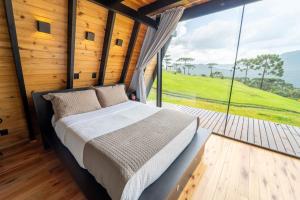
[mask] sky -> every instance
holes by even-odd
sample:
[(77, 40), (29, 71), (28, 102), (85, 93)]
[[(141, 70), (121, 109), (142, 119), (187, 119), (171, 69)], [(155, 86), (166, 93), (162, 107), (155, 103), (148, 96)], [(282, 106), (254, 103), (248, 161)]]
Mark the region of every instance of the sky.
[[(262, 1), (253, 3), (246, 5), (243, 24), (238, 58), (247, 58), (254, 57), (259, 54), (270, 53), (280, 54), (291, 51), (300, 50), (300, 0), (264, 0)], [(176, 36), (172, 40), (167, 52), (171, 57), (173, 62), (180, 57), (191, 57), (195, 59), (195, 63), (207, 64), (208, 63), (231, 64), (234, 62), (242, 11), (242, 6), (232, 9), (208, 15), (179, 23), (176, 30)]]

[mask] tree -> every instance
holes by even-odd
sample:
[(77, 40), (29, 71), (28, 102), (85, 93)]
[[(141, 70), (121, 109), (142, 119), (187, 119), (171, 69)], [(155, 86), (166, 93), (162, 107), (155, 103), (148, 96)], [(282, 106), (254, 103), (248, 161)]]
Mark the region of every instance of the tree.
[[(192, 64), (190, 63), (195, 60), (193, 59), (195, 58), (187, 57), (182, 57), (178, 59), (177, 58), (177, 62), (182, 64), (184, 72), (185, 75), (186, 73), (186, 68), (188, 68), (188, 70), (193, 67), (196, 67)], [(188, 72), (189, 74), (189, 71)]]
[(176, 73), (181, 73), (180, 63), (176, 62), (173, 64), (173, 68), (175, 72)]
[(165, 58), (163, 59), (165, 63), (166, 69), (167, 71), (169, 66), (171, 68), (172, 68), (171, 64), (171, 60), (173, 60), (169, 57), (171, 56), (167, 54), (163, 57)]
[(217, 78), (225, 79), (224, 78), (224, 76), (222, 72), (216, 71), (214, 73), (213, 71), (212, 77)]
[(244, 82), (245, 84), (247, 81), (248, 75), (248, 71), (253, 68), (254, 68), (254, 59), (250, 59), (244, 58), (245, 59), (238, 60), (237, 63), (237, 69), (242, 72), (245, 71)]
[(180, 67), (176, 69), (175, 73), (180, 73), (181, 75), (182, 71)]
[(282, 77), (284, 72), (283, 68), (284, 62), (280, 57), (279, 55), (275, 54), (265, 54), (263, 55), (259, 55), (252, 61), (254, 65), (253, 68), (253, 69), (262, 71), (258, 74), (261, 75), (260, 89), (264, 88), (263, 87), (263, 83), (266, 75), (271, 75), (279, 77)]
[(189, 64), (186, 64), (187, 69), (188, 71), (188, 75), (190, 75), (190, 70), (195, 68), (195, 65), (193, 64), (187, 63)]
[(210, 77), (213, 77), (213, 67), (219, 64), (213, 63), (208, 63), (207, 65), (210, 70)]

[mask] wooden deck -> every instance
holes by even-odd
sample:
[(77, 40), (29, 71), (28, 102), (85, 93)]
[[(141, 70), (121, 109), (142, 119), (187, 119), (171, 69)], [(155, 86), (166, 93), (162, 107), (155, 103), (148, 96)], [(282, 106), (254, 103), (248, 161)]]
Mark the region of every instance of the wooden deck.
[(225, 131), (225, 124), (226, 114), (224, 113), (195, 108), (167, 103), (163, 103), (163, 107), (182, 111), (200, 117), (200, 126), (204, 128), (210, 129), (213, 133), (251, 144), (268, 149), (295, 157), (300, 158), (300, 127), (298, 127), (282, 124), (246, 117), (235, 115), (229, 115), (227, 127)]

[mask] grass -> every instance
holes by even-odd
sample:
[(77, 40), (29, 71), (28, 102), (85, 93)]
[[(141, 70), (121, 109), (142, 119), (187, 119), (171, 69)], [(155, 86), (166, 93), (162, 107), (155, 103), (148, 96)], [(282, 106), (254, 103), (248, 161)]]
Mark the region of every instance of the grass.
[[(164, 71), (163, 74), (163, 101), (166, 102), (207, 109), (222, 112), (226, 112), (230, 88), (231, 80), (227, 79), (223, 79), (197, 76), (189, 76), (181, 74), (176, 74)], [(234, 83), (230, 109), (230, 113), (254, 118), (272, 121), (285, 124), (300, 126), (300, 103), (299, 101), (287, 98), (265, 91), (247, 86), (240, 82), (236, 81)], [(155, 91), (150, 93), (149, 99), (155, 100)]]

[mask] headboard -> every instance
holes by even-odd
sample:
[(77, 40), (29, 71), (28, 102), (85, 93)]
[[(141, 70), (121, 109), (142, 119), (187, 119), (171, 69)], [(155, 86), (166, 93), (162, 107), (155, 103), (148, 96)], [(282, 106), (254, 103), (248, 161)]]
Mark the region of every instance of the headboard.
[(50, 93), (61, 93), (77, 91), (85, 90), (91, 88), (78, 88), (76, 89), (55, 90), (54, 91), (34, 92), (32, 95), (35, 110), (38, 122), (39, 127), (41, 132), (43, 143), (45, 148), (49, 147), (51, 143), (50, 141), (51, 135), (49, 134), (53, 134), (54, 130), (51, 123), (51, 119), (53, 115), (53, 111), (51, 102), (44, 99), (43, 95)]

